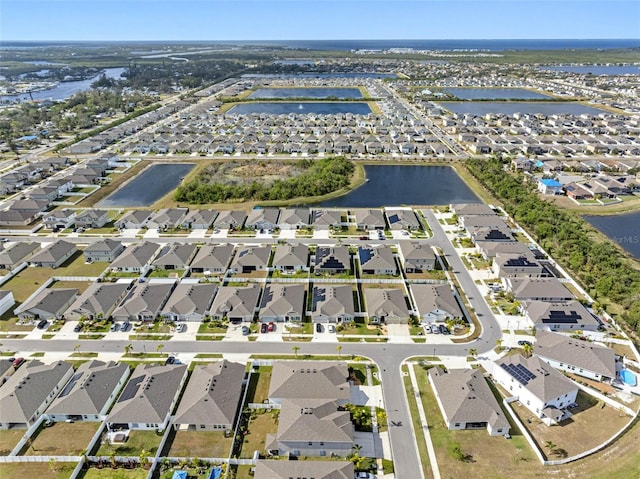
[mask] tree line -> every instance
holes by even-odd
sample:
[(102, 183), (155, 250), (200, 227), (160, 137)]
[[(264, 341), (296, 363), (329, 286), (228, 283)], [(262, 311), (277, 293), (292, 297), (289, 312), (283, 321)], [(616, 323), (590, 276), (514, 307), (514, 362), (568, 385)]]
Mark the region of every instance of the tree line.
[(519, 223), (527, 229), (543, 248), (561, 264), (572, 272), (582, 284), (587, 286), (595, 300), (601, 303), (611, 302), (619, 306), (621, 311), (620, 317), (631, 332), (640, 333), (640, 272), (632, 267), (621, 252), (609, 240), (602, 240), (595, 236), (591, 227), (580, 217), (540, 198), (532, 185), (525, 185), (523, 174), (506, 174), (502, 161), (495, 159), (488, 160), (468, 159), (465, 164), (468, 169), (490, 192), (504, 203), (506, 211)]
[(219, 182), (205, 182), (202, 175), (192, 181), (183, 184), (177, 188), (174, 197), (176, 201), (197, 204), (219, 203), (234, 200), (252, 201), (287, 200), (300, 197), (307, 197), (324, 195), (348, 186), (355, 168), (353, 163), (342, 157), (333, 157), (314, 161), (310, 160), (302, 160), (296, 165), (304, 169), (303, 173), (294, 177), (276, 180), (270, 183), (265, 183), (255, 180), (241, 184), (231, 184)]

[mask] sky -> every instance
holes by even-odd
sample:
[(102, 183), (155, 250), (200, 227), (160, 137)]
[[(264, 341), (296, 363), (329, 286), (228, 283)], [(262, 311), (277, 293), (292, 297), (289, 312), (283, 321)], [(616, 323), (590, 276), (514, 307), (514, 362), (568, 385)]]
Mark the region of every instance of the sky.
[(154, 41), (257, 40), (447, 39), (637, 39), (640, 35), (640, 0), (308, 0), (170, 0), (0, 0), (0, 41)]

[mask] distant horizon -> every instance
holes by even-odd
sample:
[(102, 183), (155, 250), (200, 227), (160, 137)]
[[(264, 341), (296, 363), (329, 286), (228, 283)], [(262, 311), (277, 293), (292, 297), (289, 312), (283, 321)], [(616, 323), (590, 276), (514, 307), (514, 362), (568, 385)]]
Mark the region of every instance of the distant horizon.
[[(196, 42), (217, 41), (221, 42), (286, 41), (297, 38), (306, 41), (325, 41), (335, 39), (363, 40), (381, 38), (403, 40), (414, 39), (451, 40), (455, 39), (487, 40), (487, 36), (505, 40), (588, 39), (584, 36), (615, 40), (635, 39), (640, 33), (640, 2), (633, 0), (372, 0), (147, 0), (2, 0), (2, 14), (0, 18), (0, 38), (15, 41), (85, 42), (90, 41), (125, 41)], [(220, 40), (201, 40), (202, 36)]]
[(418, 41), (458, 41), (462, 42), (477, 41), (629, 41), (640, 42), (640, 38), (631, 37), (627, 38), (598, 37), (570, 38), (561, 37), (551, 38), (516, 38), (504, 37), (482, 38), (388, 38), (380, 37), (378, 38), (347, 38), (325, 39), (303, 38), (277, 39), (213, 39), (191, 40), (176, 39), (170, 40), (153, 39), (143, 40), (138, 39), (120, 40), (108, 40), (104, 39), (84, 40), (63, 39), (55, 40), (40, 39), (24, 40), (0, 39), (0, 46), (5, 43), (125, 43), (233, 43), (272, 42), (276, 43), (297, 42), (348, 42), (371, 41), (387, 41), (394, 42), (409, 41), (413, 42)]

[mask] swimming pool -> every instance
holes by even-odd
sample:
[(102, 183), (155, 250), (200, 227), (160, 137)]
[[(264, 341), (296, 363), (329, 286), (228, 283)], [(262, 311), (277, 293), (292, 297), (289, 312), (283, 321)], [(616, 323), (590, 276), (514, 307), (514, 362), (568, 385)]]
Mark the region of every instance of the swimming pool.
[(620, 373), (621, 378), (624, 383), (631, 386), (635, 387), (637, 383), (636, 375), (631, 371), (626, 369), (622, 369)]

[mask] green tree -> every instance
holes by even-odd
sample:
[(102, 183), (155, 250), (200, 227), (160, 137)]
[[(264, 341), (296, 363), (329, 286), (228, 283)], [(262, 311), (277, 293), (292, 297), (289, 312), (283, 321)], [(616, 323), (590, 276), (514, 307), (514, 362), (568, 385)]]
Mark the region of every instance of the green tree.
[(298, 352), (300, 349), (300, 347), (296, 345), (295, 344), (292, 348), (293, 351), (296, 358), (297, 358), (298, 354)]

